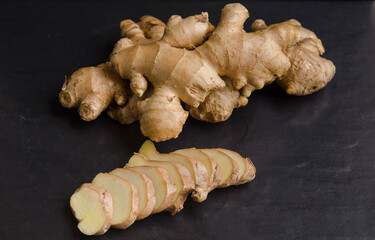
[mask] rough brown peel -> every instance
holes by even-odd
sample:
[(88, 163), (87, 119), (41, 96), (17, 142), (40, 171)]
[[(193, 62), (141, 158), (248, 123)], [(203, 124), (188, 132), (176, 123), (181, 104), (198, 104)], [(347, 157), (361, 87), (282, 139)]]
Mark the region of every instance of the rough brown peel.
[[(220, 21), (216, 28), (209, 23), (207, 12), (182, 19), (179, 15), (172, 15), (166, 25), (152, 16), (143, 16), (138, 23), (128, 20), (122, 21), (120, 25), (122, 38), (117, 42), (110, 57), (110, 62), (93, 67), (79, 69), (67, 79), (60, 94), (60, 102), (65, 108), (78, 107), (80, 116), (87, 121), (93, 120), (104, 110), (110, 106), (108, 114), (115, 119), (127, 125), (139, 119), (142, 133), (155, 141), (163, 141), (178, 137), (190, 112), (194, 118), (209, 122), (219, 122), (229, 118), (234, 108), (245, 106), (251, 93), (275, 81), (289, 94), (300, 96), (310, 94), (324, 87), (335, 75), (335, 67), (332, 62), (321, 57), (324, 52), (324, 48), (321, 42), (313, 32), (302, 27), (300, 23), (294, 19), (267, 26), (263, 20), (255, 20), (251, 26), (252, 32), (244, 32), (243, 25), (249, 16), (247, 9), (239, 3), (227, 5), (223, 8)], [(185, 103), (187, 111), (181, 106)]]

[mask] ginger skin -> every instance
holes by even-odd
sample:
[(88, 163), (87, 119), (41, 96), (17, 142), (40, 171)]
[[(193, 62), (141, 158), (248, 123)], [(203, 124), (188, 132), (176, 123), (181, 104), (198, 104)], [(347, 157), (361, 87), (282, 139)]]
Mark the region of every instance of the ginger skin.
[(72, 76), (66, 79), (59, 96), (60, 103), (65, 107), (70, 108), (75, 107), (79, 107), (79, 113), (83, 120), (88, 121), (94, 120), (102, 111), (106, 109), (113, 100), (120, 106), (124, 104), (127, 98), (124, 90), (125, 86), (125, 82), (121, 79), (113, 69), (108, 61), (95, 67), (90, 67), (82, 68), (73, 73)]
[[(230, 117), (234, 108), (245, 106), (251, 93), (275, 81), (289, 94), (301, 96), (313, 93), (324, 87), (335, 75), (335, 67), (332, 62), (321, 57), (324, 52), (323, 45), (313, 32), (302, 27), (300, 23), (294, 19), (284, 22), (267, 26), (263, 20), (255, 20), (251, 27), (254, 32), (243, 32), (243, 24), (249, 16), (247, 9), (240, 4), (227, 4), (222, 11), (220, 22), (215, 29), (209, 22), (207, 12), (183, 19), (176, 15), (172, 16), (166, 25), (152, 16), (143, 16), (138, 23), (128, 20), (122, 21), (120, 25), (122, 37), (115, 46), (106, 67), (115, 69), (102, 80), (108, 83), (89, 80), (96, 77), (88, 73), (84, 79), (75, 75), (86, 68), (78, 70), (64, 85), (60, 98), (62, 105), (66, 107), (79, 107), (79, 113), (84, 120), (93, 120), (111, 104), (109, 115), (122, 123), (129, 124), (138, 119), (141, 123), (141, 130), (143, 134), (156, 142), (178, 137), (188, 116), (188, 112), (183, 109), (181, 101), (185, 103), (187, 108), (194, 118), (209, 122), (223, 121)], [(109, 86), (112, 90), (97, 92), (98, 88), (108, 89)], [(70, 95), (75, 101), (69, 101)]]

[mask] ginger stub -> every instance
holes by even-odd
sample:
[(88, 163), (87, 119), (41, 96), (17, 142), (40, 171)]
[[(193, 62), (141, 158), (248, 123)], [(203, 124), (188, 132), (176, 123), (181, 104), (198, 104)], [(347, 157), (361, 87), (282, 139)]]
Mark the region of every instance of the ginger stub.
[[(125, 229), (132, 225), (134, 221), (142, 219), (153, 213), (168, 211), (173, 215), (182, 210), (185, 201), (191, 192), (192, 199), (198, 202), (204, 201), (207, 197), (208, 192), (217, 187), (227, 187), (231, 185), (237, 185), (249, 182), (254, 179), (256, 170), (253, 164), (249, 158), (244, 158), (239, 154), (230, 150), (224, 149), (181, 149), (169, 154), (158, 152), (152, 142), (148, 140), (142, 146), (139, 151), (147, 154), (138, 153), (134, 154), (124, 168), (118, 168), (108, 173), (99, 173), (94, 179), (92, 183), (85, 183), (72, 195), (70, 203), (73, 213), (79, 222), (78, 227), (81, 232), (87, 235), (98, 235), (103, 234), (111, 227)], [(192, 173), (183, 164), (173, 160), (175, 156), (180, 156), (184, 159), (190, 159), (184, 163), (192, 164), (201, 163), (200, 167), (191, 167)], [(204, 180), (198, 186), (193, 178)], [(200, 178), (203, 173), (204, 178)]]
[(138, 23), (128, 20), (122, 21), (120, 25), (122, 39), (117, 42), (110, 56), (110, 61), (95, 67), (81, 68), (66, 79), (59, 97), (62, 105), (69, 108), (78, 107), (81, 118), (87, 121), (93, 120), (103, 111), (109, 107), (108, 115), (126, 125), (139, 120), (142, 133), (156, 142), (178, 137), (189, 114), (197, 119), (209, 122), (217, 122), (227, 120), (235, 108), (245, 106), (248, 102), (248, 98), (254, 90), (258, 90), (275, 81), (289, 94), (300, 96), (310, 94), (324, 87), (335, 75), (335, 67), (332, 62), (321, 57), (324, 52), (322, 43), (313, 32), (302, 27), (300, 23), (293, 19), (280, 23), (267, 26), (263, 20), (255, 20), (251, 26), (252, 32), (244, 32), (243, 25), (250, 13), (239, 3), (227, 5), (223, 8), (220, 21), (216, 28), (209, 22), (207, 13), (183, 18), (174, 14), (166, 24), (151, 16), (143, 16)]

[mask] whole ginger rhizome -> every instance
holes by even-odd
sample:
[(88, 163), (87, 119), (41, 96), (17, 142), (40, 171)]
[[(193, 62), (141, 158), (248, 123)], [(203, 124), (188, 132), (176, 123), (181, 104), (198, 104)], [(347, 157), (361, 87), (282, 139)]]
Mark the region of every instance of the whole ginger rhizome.
[[(80, 68), (66, 80), (59, 96), (62, 105), (69, 108), (78, 107), (80, 116), (87, 121), (93, 120), (104, 110), (109, 107), (108, 115), (126, 125), (139, 119), (142, 133), (153, 141), (163, 141), (178, 137), (188, 116), (189, 112), (194, 118), (209, 122), (225, 121), (231, 114), (234, 108), (245, 106), (252, 91), (262, 88), (275, 80), (288, 94), (299, 95), (307, 95), (324, 87), (334, 77), (335, 67), (332, 62), (321, 57), (324, 52), (323, 45), (313, 32), (302, 27), (298, 21), (292, 20), (267, 26), (263, 20), (255, 20), (251, 27), (253, 31), (248, 33), (243, 30), (243, 25), (249, 14), (246, 8), (240, 4), (227, 4), (222, 11), (220, 22), (216, 28), (209, 23), (207, 13), (188, 17), (184, 19), (177, 15), (173, 15), (166, 25), (156, 18), (149, 16), (142, 17), (138, 23), (128, 20), (121, 21), (121, 38), (116, 44), (108, 62), (94, 67)], [(187, 111), (182, 107), (181, 102), (185, 103)]]

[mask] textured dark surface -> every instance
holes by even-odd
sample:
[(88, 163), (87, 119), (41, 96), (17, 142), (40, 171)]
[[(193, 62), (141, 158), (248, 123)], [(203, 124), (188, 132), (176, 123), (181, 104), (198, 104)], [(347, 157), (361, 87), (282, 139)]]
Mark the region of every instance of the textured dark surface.
[[(209, 124), (189, 118), (179, 139), (156, 144), (162, 152), (189, 147), (222, 147), (232, 149), (252, 158), (257, 168), (257, 178), (252, 182), (242, 186), (216, 190), (210, 193), (208, 200), (200, 204), (188, 200), (183, 211), (172, 218), (168, 213), (157, 214), (136, 223), (126, 231), (111, 230), (99, 239), (360, 239), (375, 239), (375, 233), (375, 53), (375, 2), (242, 2), (252, 13), (245, 29), (257, 18), (262, 18), (269, 24), (296, 17), (306, 28), (313, 30), (321, 39), (326, 49), (325, 57), (332, 60), (337, 68), (336, 77), (319, 93), (303, 97), (288, 96), (276, 84), (254, 93), (246, 107), (235, 110), (231, 118), (223, 123)], [(166, 21), (171, 14), (189, 15), (208, 10), (212, 24), (217, 24), (224, 2), (183, 1), (166, 3), (134, 1), (130, 3), (119, 2), (66, 2), (2, 3), (0, 11), (0, 227), (0, 239), (87, 239), (76, 229), (76, 222), (68, 207), (69, 197), (80, 184), (91, 180), (99, 171), (108, 171), (124, 165), (133, 152), (137, 150), (146, 138), (141, 135), (138, 124), (122, 125), (103, 114), (95, 121), (87, 123), (80, 119), (76, 110), (69, 110), (60, 106), (57, 96), (66, 75), (83, 66), (95, 65), (106, 60), (119, 35), (119, 22), (126, 18), (136, 19), (145, 14), (151, 14)]]

